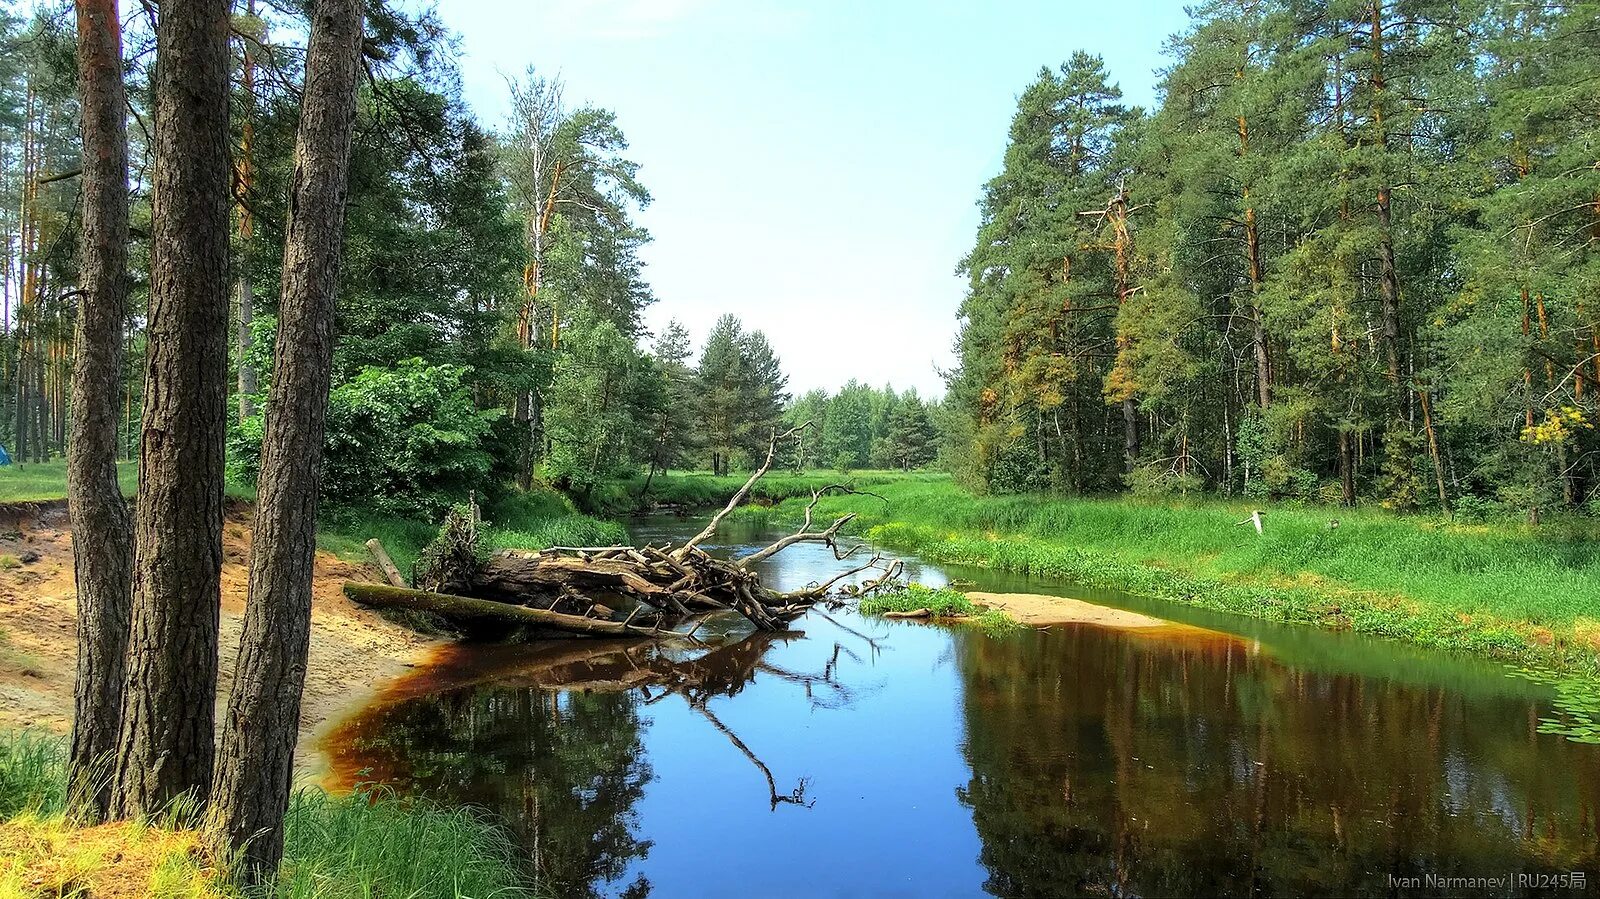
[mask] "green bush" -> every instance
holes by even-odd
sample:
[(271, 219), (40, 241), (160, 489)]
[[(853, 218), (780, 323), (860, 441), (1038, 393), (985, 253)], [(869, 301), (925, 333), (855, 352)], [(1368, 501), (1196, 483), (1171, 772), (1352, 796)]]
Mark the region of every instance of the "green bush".
[[(494, 425), (504, 415), (499, 409), (479, 410), (466, 383), (470, 368), (454, 365), (430, 365), (413, 358), (394, 368), (368, 367), (330, 393), (323, 470), (323, 496), (332, 505), (368, 508), (387, 513), (430, 516), (493, 483), (498, 449)], [(258, 474), (263, 430), (261, 413), (236, 425), (231, 435), (229, 453), (232, 479), (253, 482)]]
[(995, 494), (1016, 494), (1047, 489), (1049, 485), (1048, 474), (1031, 444), (1024, 442), (1006, 448), (997, 454), (990, 465), (987, 481), (989, 491)]

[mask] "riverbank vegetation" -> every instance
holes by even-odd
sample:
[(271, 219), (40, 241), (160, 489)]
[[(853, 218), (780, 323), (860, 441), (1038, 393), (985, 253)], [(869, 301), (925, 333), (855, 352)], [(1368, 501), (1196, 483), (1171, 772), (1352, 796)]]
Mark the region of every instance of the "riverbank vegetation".
[[(336, 797), (312, 787), (294, 793), (287, 818), (284, 863), (274, 896), (297, 899), (316, 896), (495, 897), (525, 897), (510, 840), (499, 826), (470, 809), (448, 809), (367, 789)], [(0, 732), (0, 897), (82, 894), (118, 890), (165, 899), (231, 899), (245, 894), (230, 882), (199, 833), (172, 816), (83, 828), (72, 826), (65, 816), (65, 749), (59, 737)]]
[[(1267, 619), (1354, 631), (1600, 678), (1600, 561), (1591, 524), (1580, 520), (1565, 526), (1479, 525), (1376, 511), (1337, 511), (1277, 504), (1266, 509), (1260, 536), (1248, 520), (1253, 509), (1245, 503), (1197, 499), (1187, 502), (971, 494), (949, 479), (922, 478), (878, 485), (873, 496), (834, 496), (818, 506), (820, 515), (856, 514), (862, 533), (882, 545), (912, 552), (930, 561), (976, 565), (1046, 576)], [(801, 506), (793, 501), (765, 514), (792, 518)]]
[(998, 610), (986, 608), (974, 602), (962, 591), (950, 588), (932, 588), (910, 582), (901, 590), (879, 592), (861, 599), (857, 608), (864, 614), (900, 618), (923, 618), (935, 620), (955, 620), (971, 624), (989, 632), (1001, 632), (1021, 626), (1015, 619)]

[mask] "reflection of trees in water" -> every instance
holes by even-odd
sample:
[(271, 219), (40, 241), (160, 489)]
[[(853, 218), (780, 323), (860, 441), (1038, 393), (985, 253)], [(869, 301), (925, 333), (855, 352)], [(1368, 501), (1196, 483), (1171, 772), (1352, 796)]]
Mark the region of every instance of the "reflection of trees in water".
[[(602, 885), (619, 881), (632, 861), (646, 856), (651, 844), (638, 838), (635, 806), (651, 776), (641, 741), (641, 707), (678, 697), (728, 739), (765, 775), (772, 803), (804, 803), (804, 777), (793, 791), (782, 794), (772, 773), (753, 750), (706, 707), (711, 698), (736, 695), (763, 673), (801, 686), (814, 704), (845, 705), (852, 694), (836, 675), (839, 658), (853, 653), (842, 646), (819, 674), (787, 670), (763, 659), (769, 648), (798, 635), (762, 633), (695, 651), (639, 641), (575, 640), (537, 647), (477, 647), (447, 651), (441, 665), (415, 673), (331, 736), (327, 746), (344, 781), (374, 781), (449, 803), (478, 805), (503, 818), (527, 853), (537, 880), (562, 896), (597, 895)], [(649, 884), (641, 877), (623, 895), (647, 895)]]
[[(1600, 858), (1595, 817), (1600, 794), (1600, 752), (1536, 733), (1535, 702), (1509, 697), (1474, 699), (1441, 690), (1288, 669), (1232, 640), (1178, 641), (1064, 629), (1005, 641), (968, 637), (960, 641), (971, 781), (959, 796), (974, 812), (991, 892), (1001, 895), (1389, 894), (1388, 875), (1497, 876), (1508, 872), (1590, 870)], [(1511, 729), (1484, 722), (1517, 722)]]
[(829, 660), (818, 674), (794, 671), (763, 659), (772, 644), (798, 638), (800, 633), (757, 633), (740, 641), (713, 648), (708, 652), (688, 658), (669, 658), (658, 650), (642, 670), (647, 672), (651, 684), (641, 688), (648, 706), (671, 696), (681, 697), (690, 709), (700, 715), (758, 769), (769, 788), (769, 804), (772, 809), (783, 803), (810, 807), (805, 795), (809, 779), (802, 776), (790, 792), (780, 792), (773, 772), (748, 744), (707, 707), (710, 699), (720, 696), (734, 696), (762, 673), (801, 687), (811, 707), (843, 708), (852, 702), (856, 692), (837, 676), (841, 657), (861, 660), (854, 651), (836, 642)]
[[(399, 703), (375, 707), (362, 717), (360, 732), (348, 749), (372, 769), (369, 778), (446, 802), (482, 806), (504, 820), (527, 852), (536, 880), (563, 896), (595, 895), (600, 884), (619, 880), (631, 860), (644, 857), (651, 844), (635, 837), (637, 817), (633, 809), (652, 773), (642, 753), (638, 699), (630, 693), (555, 693), (529, 687), (478, 686), (414, 697)], [(629, 889), (635, 895), (647, 894), (649, 885), (642, 881)]]

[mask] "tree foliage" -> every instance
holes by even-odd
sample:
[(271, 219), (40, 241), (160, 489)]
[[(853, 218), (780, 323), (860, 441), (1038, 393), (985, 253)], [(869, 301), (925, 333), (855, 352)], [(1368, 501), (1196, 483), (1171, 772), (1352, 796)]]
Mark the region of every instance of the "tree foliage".
[(1215, 0), (1192, 9), (1192, 26), (1173, 39), (1155, 110), (1127, 110), (1098, 58), (1079, 52), (1058, 70), (1043, 70), (1018, 99), (1002, 172), (985, 187), (977, 244), (962, 265), (971, 283), (961, 314), (960, 364), (948, 381), (952, 464), (972, 482), (990, 489), (1186, 490), (1205, 485), (1227, 492), (1444, 509), (1464, 498), (1537, 516), (1539, 509), (1590, 504), (1600, 487), (1595, 430), (1600, 324), (1595, 296), (1600, 229), (1599, 107), (1589, 86), (1600, 73), (1600, 6), (1510, 1), (1364, 0), (1327, 4)]

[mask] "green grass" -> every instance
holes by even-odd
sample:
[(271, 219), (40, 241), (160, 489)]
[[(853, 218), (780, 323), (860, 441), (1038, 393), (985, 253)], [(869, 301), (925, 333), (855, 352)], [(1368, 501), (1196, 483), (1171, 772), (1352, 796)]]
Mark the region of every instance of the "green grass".
[[(0, 467), (0, 504), (62, 501), (67, 497), (66, 463), (64, 459), (56, 459), (43, 463), (30, 463)], [(124, 496), (131, 497), (137, 492), (138, 471), (134, 462), (122, 462), (117, 465), (119, 482)], [(225, 487), (227, 496), (236, 500), (253, 501), (255, 497), (254, 485), (237, 484), (230, 481)]]
[(861, 599), (857, 607), (863, 614), (880, 615), (890, 612), (902, 613), (928, 609), (934, 618), (966, 618), (984, 630), (997, 631), (1020, 627), (1020, 623), (1002, 611), (987, 608), (974, 603), (962, 591), (946, 588), (931, 588), (912, 582), (903, 589), (876, 593)]
[[(506, 831), (478, 811), (404, 799), (385, 791), (361, 791), (338, 797), (312, 787), (295, 792), (286, 818), (285, 852), (276, 895), (283, 897), (386, 897), (460, 899), (509, 899), (532, 895), (522, 887), (515, 848)], [(64, 789), (64, 747), (60, 738), (23, 732), (0, 733), (0, 820), (13, 821), (31, 832), (57, 840), (72, 827), (60, 818)], [(170, 873), (174, 888), (156, 892), (173, 895), (238, 895), (227, 883), (193, 883), (205, 874), (195, 865), (182, 866), (176, 858)], [(103, 857), (120, 856), (118, 851), (102, 851), (73, 861), (91, 867)], [(113, 832), (109, 838), (141, 839), (146, 828), (137, 827)], [(171, 828), (169, 823), (151, 824), (150, 829)]]
[[(1377, 512), (1271, 506), (1267, 511), (1264, 536), (1236, 523), (1250, 513), (1247, 504), (1205, 500), (1168, 504), (1121, 499), (1089, 499), (1042, 496), (973, 497), (945, 478), (891, 482), (875, 489), (889, 501), (849, 496), (830, 498), (820, 509), (827, 515), (858, 512), (860, 527), (872, 540), (938, 562), (969, 564), (1024, 572), (1273, 620), (1352, 630), (1600, 679), (1600, 544), (1591, 524), (1576, 522), (1541, 529), (1522, 525), (1470, 526)], [(791, 500), (779, 512), (795, 516), (800, 504)]]
[(12, 818), (25, 812), (53, 815), (63, 810), (65, 796), (65, 744), (57, 737), (24, 731), (0, 732), (0, 820)]
[(553, 546), (598, 546), (624, 543), (629, 539), (626, 529), (616, 522), (603, 520), (578, 512), (570, 500), (552, 490), (511, 493), (483, 512), (489, 526), (487, 541), (492, 549), (543, 549)]
[[(655, 503), (693, 507), (722, 506), (748, 479), (750, 472), (736, 472), (722, 477), (705, 472), (677, 472), (657, 475), (651, 480), (648, 494), (641, 497), (645, 479), (643, 475), (601, 484), (591, 494), (586, 505), (602, 514), (623, 514), (645, 509)], [(906, 481), (938, 480), (942, 475), (925, 472), (903, 472), (896, 470), (860, 470), (847, 473), (828, 470), (812, 470), (807, 472), (772, 471), (752, 487), (750, 498), (757, 504), (770, 504), (796, 497), (809, 497), (813, 491), (832, 484), (845, 484), (858, 489), (870, 490), (881, 485)]]
[(296, 792), (286, 819), (284, 863), (279, 876), (278, 895), (286, 897), (473, 897), (508, 899), (532, 895), (518, 884), (515, 856), (516, 849), (506, 832), (480, 812), (469, 808), (446, 808), (431, 803), (402, 800), (389, 793), (360, 791), (339, 797), (311, 787)]
[(439, 523), (422, 520), (404, 519), (365, 510), (336, 510), (324, 512), (318, 527), (317, 539), (318, 547), (350, 561), (371, 562), (371, 556), (365, 546), (365, 540), (377, 538), (403, 574), (408, 574), (420, 550), (438, 534)]
[[(42, 463), (11, 464), (0, 468), (0, 504), (63, 501), (67, 495), (65, 459), (57, 459)], [(124, 495), (132, 496), (137, 488), (137, 467), (133, 462), (118, 463), (118, 479)]]

